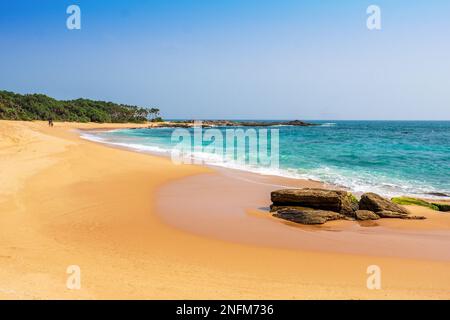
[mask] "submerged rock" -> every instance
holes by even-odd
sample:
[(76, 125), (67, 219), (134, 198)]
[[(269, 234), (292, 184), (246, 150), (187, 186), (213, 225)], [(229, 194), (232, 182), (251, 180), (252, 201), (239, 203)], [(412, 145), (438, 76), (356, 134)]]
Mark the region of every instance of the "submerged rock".
[(450, 197), (450, 195), (445, 193), (437, 192), (430, 192), (426, 194), (439, 197)]
[(352, 217), (356, 216), (354, 212), (358, 209), (358, 205), (357, 201), (352, 194), (345, 191), (332, 190), (312, 188), (306, 188), (302, 189), (288, 189), (273, 191), (271, 194), (271, 199), (273, 203), (272, 207), (304, 207), (328, 211), (332, 211)]
[(380, 219), (380, 216), (375, 213), (371, 211), (365, 210), (359, 210), (355, 213), (357, 221), (358, 220), (363, 220), (361, 221), (368, 220), (376, 220)]
[(382, 217), (379, 212), (385, 211), (386, 212), (390, 212), (399, 214), (408, 215), (409, 213), (407, 210), (389, 200), (382, 197), (377, 194), (373, 193), (364, 193), (361, 197), (359, 204), (359, 210), (367, 210), (372, 211), (376, 213)]
[(328, 221), (335, 220), (343, 219), (345, 216), (335, 212), (323, 210), (303, 209), (284, 209), (279, 211), (273, 216), (296, 223), (310, 225), (323, 224)]

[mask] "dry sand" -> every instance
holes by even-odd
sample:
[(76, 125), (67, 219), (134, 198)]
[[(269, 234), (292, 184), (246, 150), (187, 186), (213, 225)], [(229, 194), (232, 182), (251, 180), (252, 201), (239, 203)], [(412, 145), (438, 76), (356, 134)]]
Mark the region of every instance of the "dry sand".
[[(368, 251), (364, 253), (346, 253), (330, 250), (312, 250), (226, 240), (217, 235), (205, 235), (190, 231), (166, 221), (167, 212), (161, 212), (155, 197), (174, 181), (204, 173), (215, 175), (208, 167), (175, 166), (168, 159), (111, 148), (80, 139), (74, 128), (110, 128), (119, 126), (112, 125), (56, 123), (54, 128), (48, 128), (45, 122), (20, 122), (0, 121), (0, 299), (109, 299), (154, 299), (260, 299), (355, 299), (450, 298), (450, 261), (445, 257), (434, 256), (417, 258), (408, 258), (401, 255), (387, 256)], [(448, 217), (428, 212), (427, 232), (436, 232), (443, 240), (444, 246), (449, 243)], [(368, 290), (366, 286), (366, 270), (369, 265), (379, 265), (382, 272), (382, 290)], [(81, 269), (81, 290), (69, 290), (66, 286), (68, 265), (78, 265)], [(415, 222), (404, 229), (412, 234), (425, 231)], [(248, 213), (247, 219), (266, 220), (263, 213)], [(175, 197), (172, 201), (178, 202), (179, 212), (184, 212), (184, 203)], [(388, 222), (393, 231), (402, 222)], [(391, 244), (393, 248), (399, 244), (394, 238)], [(420, 237), (410, 243), (413, 249)], [(290, 232), (295, 228), (283, 225)], [(427, 250), (419, 246), (417, 250)]]

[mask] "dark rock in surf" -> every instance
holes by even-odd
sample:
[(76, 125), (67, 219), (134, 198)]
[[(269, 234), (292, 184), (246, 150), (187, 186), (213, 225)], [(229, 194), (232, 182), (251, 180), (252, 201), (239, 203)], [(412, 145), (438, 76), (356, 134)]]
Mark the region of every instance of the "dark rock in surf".
[(273, 216), (275, 217), (296, 223), (308, 225), (312, 225), (323, 224), (328, 221), (342, 219), (346, 216), (340, 214), (336, 212), (322, 210), (306, 209), (284, 209), (279, 211)]
[(273, 191), (271, 194), (271, 199), (273, 203), (272, 207), (304, 207), (328, 211), (333, 211), (348, 216), (353, 217), (355, 216), (355, 212), (358, 208), (358, 204), (357, 201), (352, 194), (345, 191), (330, 190), (313, 188), (305, 188), (303, 189), (288, 189)]
[(361, 197), (359, 204), (359, 210), (367, 210), (372, 211), (376, 213), (381, 216), (379, 213), (381, 211), (391, 212), (400, 214), (404, 215), (408, 215), (409, 213), (407, 210), (389, 200), (382, 197), (377, 194), (373, 193), (364, 193)]
[(408, 216), (408, 213), (404, 213), (391, 211), (387, 210), (381, 210), (383, 211), (378, 211), (376, 214), (382, 218), (398, 218), (402, 219)]
[(376, 220), (380, 219), (380, 216), (375, 213), (371, 211), (365, 210), (357, 210), (355, 214), (357, 220), (365, 221), (366, 220)]
[(436, 203), (431, 203), (434, 205), (437, 207), (438, 207), (439, 211), (446, 212), (450, 212), (450, 204)]
[(439, 197), (450, 197), (450, 195), (446, 194), (447, 193), (434, 192), (430, 192), (426, 194)]
[(387, 211), (381, 211), (376, 213), (382, 218), (395, 218), (409, 220), (423, 220), (427, 218), (423, 216), (415, 216), (407, 214), (397, 212)]
[(423, 220), (428, 219), (424, 216), (419, 216), (411, 215), (407, 215), (409, 216), (405, 216), (401, 217), (401, 219), (410, 220)]

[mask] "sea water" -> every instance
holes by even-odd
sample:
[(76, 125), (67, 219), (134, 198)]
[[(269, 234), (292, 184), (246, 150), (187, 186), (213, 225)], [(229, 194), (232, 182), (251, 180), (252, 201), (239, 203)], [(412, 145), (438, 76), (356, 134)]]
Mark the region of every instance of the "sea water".
[[(266, 128), (279, 130), (279, 168), (269, 168), (262, 166), (230, 162), (219, 162), (213, 155), (197, 153), (207, 164), (217, 165), (264, 174), (268, 174), (296, 178), (306, 178), (346, 187), (355, 192), (375, 192), (387, 196), (407, 195), (414, 196), (428, 196), (438, 193), (450, 195), (450, 121), (310, 121), (319, 125), (310, 127), (280, 126)], [(84, 137), (92, 140), (126, 147), (139, 151), (168, 154), (169, 155), (175, 143), (171, 139), (174, 128), (158, 128), (154, 129), (125, 129), (85, 133)], [(252, 129), (259, 130), (264, 128), (256, 127), (243, 127), (244, 130)], [(224, 131), (231, 128), (215, 128)]]

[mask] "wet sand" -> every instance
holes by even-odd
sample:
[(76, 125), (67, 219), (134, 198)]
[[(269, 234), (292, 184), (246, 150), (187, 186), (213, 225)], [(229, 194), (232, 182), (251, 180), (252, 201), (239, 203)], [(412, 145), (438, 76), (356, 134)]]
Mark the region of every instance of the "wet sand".
[(216, 169), (214, 173), (203, 174), (184, 178), (159, 188), (156, 200), (157, 210), (165, 222), (181, 229), (204, 236), (240, 243), (308, 251), (342, 253), (425, 259), (441, 261), (450, 261), (450, 218), (448, 213), (437, 212), (423, 207), (406, 206), (415, 215), (425, 215), (428, 219), (420, 220), (381, 219), (376, 221), (334, 221), (318, 226), (305, 226), (272, 217), (269, 211), (271, 191), (289, 187), (298, 188), (310, 187), (335, 188), (315, 181), (299, 180), (260, 175), (229, 169)]

